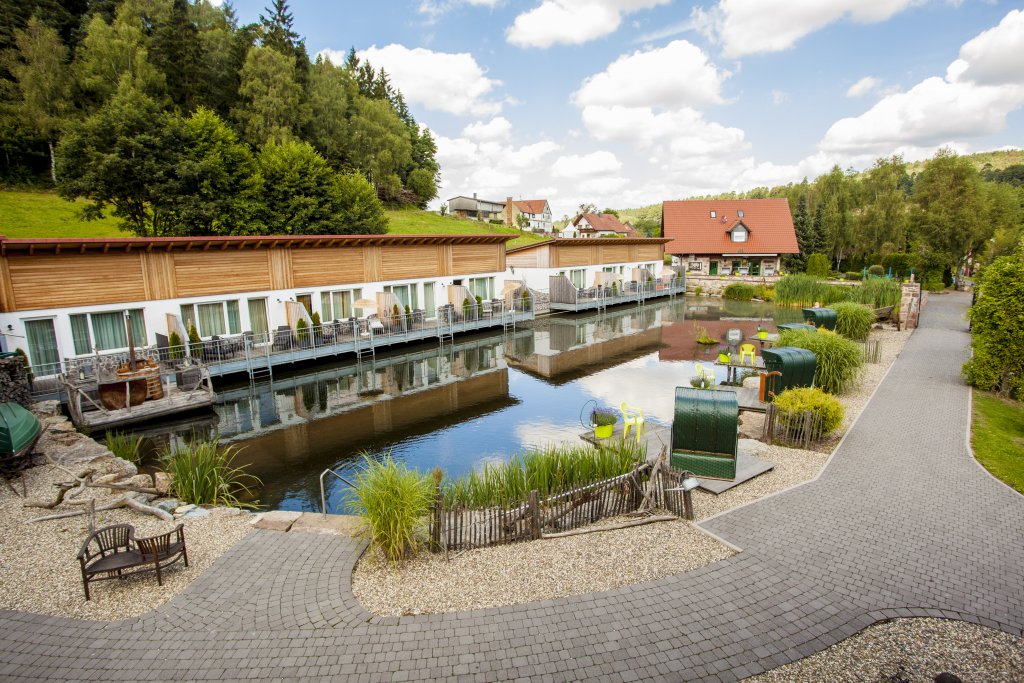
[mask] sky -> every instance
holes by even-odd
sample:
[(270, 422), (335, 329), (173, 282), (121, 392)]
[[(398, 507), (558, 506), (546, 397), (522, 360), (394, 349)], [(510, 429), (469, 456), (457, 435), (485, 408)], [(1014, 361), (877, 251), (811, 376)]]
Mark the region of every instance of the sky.
[[(965, 0), (722, 0), (699, 3), (670, 0), (290, 0), (296, 28), (311, 55), (325, 54), (338, 64), (351, 47), (377, 67), (383, 67), (403, 93), (417, 121), (433, 131), (443, 180), (432, 209), (457, 194), (494, 200), (547, 198), (557, 219), (587, 202), (603, 207), (629, 208), (697, 195), (810, 180), (835, 166), (866, 169), (879, 157), (901, 154), (909, 161), (928, 158), (944, 145), (963, 153), (1021, 147), (1024, 140), (1024, 3)], [(234, 0), (241, 23), (257, 20), (267, 0)]]

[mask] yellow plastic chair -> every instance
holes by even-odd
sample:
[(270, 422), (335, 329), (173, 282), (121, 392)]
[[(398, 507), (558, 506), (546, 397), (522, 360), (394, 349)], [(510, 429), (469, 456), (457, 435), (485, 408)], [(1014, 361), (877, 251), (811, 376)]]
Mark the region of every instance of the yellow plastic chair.
[(740, 364), (744, 364), (744, 360), (749, 354), (751, 366), (755, 365), (756, 356), (755, 345), (747, 343), (740, 346)]
[(632, 408), (625, 402), (621, 402), (620, 409), (622, 414), (624, 426), (623, 433), (623, 440), (627, 439), (631, 428), (635, 428), (635, 437), (638, 441), (645, 432), (645, 424), (644, 415), (641, 408)]

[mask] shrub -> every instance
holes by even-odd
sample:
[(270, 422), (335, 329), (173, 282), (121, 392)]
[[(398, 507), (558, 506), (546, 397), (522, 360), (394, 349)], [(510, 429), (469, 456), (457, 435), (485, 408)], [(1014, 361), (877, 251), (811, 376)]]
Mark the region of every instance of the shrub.
[(830, 270), (830, 261), (826, 255), (818, 253), (809, 255), (805, 271), (807, 275), (824, 278), (829, 276)]
[(309, 326), (304, 318), (299, 318), (296, 324), (296, 336), (301, 344), (309, 340)]
[(861, 303), (874, 308), (880, 308), (899, 305), (902, 295), (902, 284), (898, 281), (881, 278), (869, 278), (858, 287), (850, 288), (849, 299), (857, 303)]
[(349, 503), (349, 510), (361, 517), (365, 534), (371, 546), (396, 565), (420, 548), (424, 541), (433, 500), (434, 485), (431, 478), (396, 461), (389, 452), (381, 461), (364, 454), (363, 467), (355, 474), (354, 497)]
[(914, 265), (914, 259), (912, 254), (904, 253), (892, 253), (882, 258), (882, 266), (887, 270), (891, 268), (895, 277), (903, 278), (909, 275), (911, 267)]
[(141, 459), (141, 451), (142, 437), (136, 437), (126, 433), (108, 431), (105, 435), (105, 446), (117, 457), (132, 463), (138, 463)]
[(313, 312), (311, 316), (311, 323), (313, 328), (320, 328), (322, 324), (321, 318), (319, 312)]
[(883, 277), (885, 274), (885, 270), (882, 265), (878, 264), (868, 266), (868, 274), (875, 277)]
[(202, 343), (198, 332), (194, 324), (190, 324), (188, 332), (188, 336), (190, 351), (192, 356), (202, 358)]
[(942, 270), (928, 270), (922, 275), (921, 279), (922, 287), (928, 291), (940, 291), (944, 290), (946, 286), (943, 280), (943, 275)]
[(855, 341), (862, 341), (866, 340), (875, 321), (875, 316), (872, 308), (863, 304), (851, 302), (839, 302), (831, 306), (836, 312), (836, 324), (835, 331), (842, 336)]
[(774, 402), (784, 425), (804, 412), (810, 412), (821, 416), (823, 423), (823, 433), (827, 434), (838, 428), (842, 423), (844, 416), (844, 407), (838, 399), (817, 388), (804, 387), (800, 388), (791, 388), (783, 391), (775, 398)]
[(173, 493), (186, 502), (197, 505), (206, 505), (240, 507), (256, 507), (256, 502), (243, 502), (237, 496), (250, 493), (253, 487), (262, 484), (259, 478), (246, 472), (246, 465), (236, 466), (232, 462), (239, 451), (233, 447), (220, 448), (217, 439), (197, 441), (164, 453), (160, 458), (161, 466), (171, 477)]
[(770, 302), (775, 300), (775, 288), (769, 285), (759, 284), (755, 286), (755, 292), (754, 297), (766, 302)]
[(181, 338), (176, 331), (172, 331), (168, 338), (168, 359), (173, 360), (181, 359), (184, 355), (184, 352)]
[(852, 341), (825, 329), (814, 330), (782, 330), (775, 347), (791, 346), (808, 349), (816, 355), (816, 368), (813, 383), (827, 393), (840, 394), (851, 386), (856, 379), (863, 364), (863, 355), (860, 346)]
[(844, 279), (848, 281), (857, 281), (862, 280), (862, 273), (860, 272), (849, 271), (844, 274)]
[(971, 325), (973, 357), (962, 367), (968, 382), (978, 388), (996, 391), (1018, 399), (1024, 399), (1024, 261), (1014, 255), (997, 259), (984, 269), (976, 282), (977, 298), (969, 313)]
[[(702, 295), (703, 290), (703, 286), (699, 285), (695, 287), (694, 291), (696, 296), (699, 297)], [(613, 284), (613, 291), (614, 289), (614, 282)]]
[(755, 289), (754, 285), (748, 283), (736, 282), (726, 286), (723, 293), (724, 298), (748, 301), (754, 297)]

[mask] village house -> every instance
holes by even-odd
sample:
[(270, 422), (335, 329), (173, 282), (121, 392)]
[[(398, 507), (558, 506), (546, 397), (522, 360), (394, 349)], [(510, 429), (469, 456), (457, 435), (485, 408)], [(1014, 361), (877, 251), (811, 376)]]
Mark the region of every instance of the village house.
[(472, 197), (460, 196), (453, 197), (447, 200), (449, 215), (486, 222), (491, 221), (500, 221), (505, 222), (505, 202), (479, 199), (474, 192)]
[(561, 237), (566, 238), (624, 237), (638, 237), (636, 231), (627, 223), (622, 223), (615, 214), (595, 213), (585, 213), (575, 217), (572, 222), (565, 226), (561, 232)]
[(661, 225), (663, 237), (671, 239), (665, 248), (689, 273), (708, 275), (733, 275), (772, 276), (779, 272), (782, 255), (800, 251), (787, 199), (751, 199), (747, 200), (692, 200), (663, 202)]
[(552, 215), (549, 203), (546, 199), (514, 200), (508, 196), (505, 205), (506, 225), (520, 227), (520, 216), (524, 216), (527, 223), (522, 227), (536, 233), (551, 233), (553, 229)]

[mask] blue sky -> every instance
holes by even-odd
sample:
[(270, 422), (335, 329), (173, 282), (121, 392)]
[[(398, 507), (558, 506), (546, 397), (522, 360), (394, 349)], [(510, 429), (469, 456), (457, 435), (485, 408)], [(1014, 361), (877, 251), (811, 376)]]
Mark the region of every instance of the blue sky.
[[(834, 164), (862, 169), (879, 157), (901, 152), (907, 160), (927, 158), (945, 144), (965, 153), (1020, 146), (1024, 137), (1024, 4), (1002, 2), (922, 0), (721, 0), (702, 4), (670, 0), (426, 0), (362, 2), (319, 0), (292, 0), (291, 8), (310, 53), (344, 54), (352, 45), (376, 66), (384, 66), (405, 95), (414, 114), (437, 137), (443, 178), (440, 199), (476, 192), (483, 198), (548, 198), (557, 217), (572, 213), (579, 202), (622, 208), (693, 195), (784, 183), (824, 173)], [(267, 3), (263, 0), (236, 0), (241, 22), (254, 21)]]

